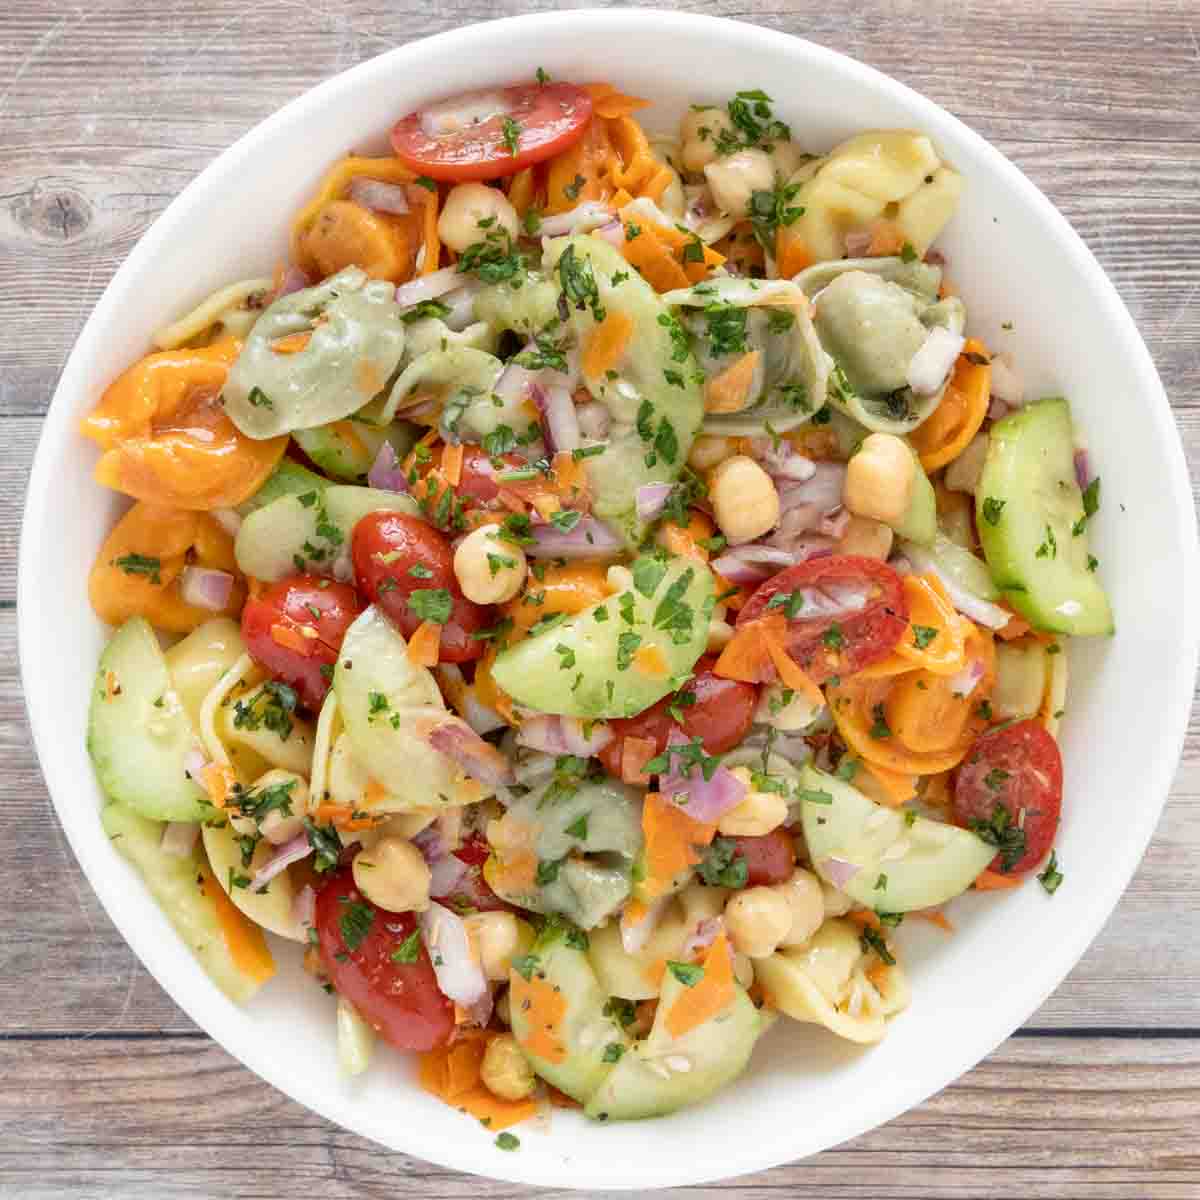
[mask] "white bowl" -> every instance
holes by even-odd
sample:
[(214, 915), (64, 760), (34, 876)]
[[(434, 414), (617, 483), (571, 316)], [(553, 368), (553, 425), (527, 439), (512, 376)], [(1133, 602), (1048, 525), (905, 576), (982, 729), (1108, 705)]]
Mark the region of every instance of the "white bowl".
[[(458, 1169), (541, 1186), (638, 1189), (703, 1182), (767, 1167), (830, 1147), (894, 1117), (967, 1071), (1031, 1014), (1073, 966), (1115, 906), (1152, 835), (1178, 759), (1189, 710), (1200, 624), (1195, 521), (1183, 456), (1163, 389), (1131, 318), (1099, 266), (1066, 221), (1011, 163), (941, 108), (865, 66), (809, 43), (748, 25), (683, 14), (615, 10), (529, 16), (468, 27), (393, 51), (325, 82), (267, 119), (218, 158), (173, 202), (122, 265), (85, 327), (60, 379), (31, 474), (20, 559), (20, 647), (26, 696), (37, 749), (57, 811), (83, 869), (119, 929), (164, 988), (215, 1040), (277, 1088), (339, 1124), (394, 1149)], [(540, 65), (559, 78), (608, 81), (657, 101), (649, 121), (670, 130), (689, 101), (720, 101), (743, 87), (763, 87), (804, 145), (820, 150), (863, 128), (903, 126), (925, 130), (968, 180), (964, 202), (940, 244), (969, 309), (971, 329), (994, 347), (1012, 350), (1034, 393), (1066, 393), (1103, 479), (1103, 508), (1091, 532), (1117, 616), (1117, 637), (1073, 646), (1068, 714), (1061, 733), (1067, 784), (1059, 852), (1067, 880), (1052, 899), (1034, 883), (1011, 895), (964, 897), (953, 910), (958, 935), (903, 928), (914, 1001), (879, 1047), (861, 1051), (816, 1028), (783, 1021), (762, 1041), (744, 1078), (709, 1103), (658, 1122), (598, 1126), (560, 1110), (547, 1134), (520, 1129), (521, 1150), (503, 1153), (476, 1123), (420, 1092), (405, 1059), (384, 1050), (364, 1080), (347, 1084), (336, 1071), (332, 1006), (282, 946), (280, 976), (246, 1011), (235, 1008), (209, 981), (100, 830), (98, 791), (84, 747), (88, 686), (105, 632), (87, 606), (86, 569), (123, 502), (91, 481), (95, 452), (75, 428), (107, 383), (147, 349), (150, 332), (226, 281), (266, 273), (285, 253), (287, 223), (329, 164), (352, 148), (380, 147), (393, 120), (431, 97), (532, 76)]]

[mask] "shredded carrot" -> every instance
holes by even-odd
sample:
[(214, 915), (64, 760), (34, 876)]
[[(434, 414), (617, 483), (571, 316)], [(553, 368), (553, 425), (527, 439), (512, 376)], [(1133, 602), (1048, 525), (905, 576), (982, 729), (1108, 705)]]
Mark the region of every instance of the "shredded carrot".
[(674, 178), (674, 172), (669, 166), (664, 164), (653, 174), (649, 178), (639, 190), (639, 195), (653, 200), (656, 204), (660, 202), (664, 193)]
[(582, 85), (593, 100), (593, 112), (596, 116), (610, 120), (629, 115), (650, 105), (650, 101), (622, 93), (610, 84), (601, 82)]
[(626, 735), (623, 739), (621, 750), (621, 777), (623, 782), (630, 785), (647, 785), (650, 780), (648, 775), (644, 773), (645, 764), (655, 756), (656, 744), (653, 740)]
[(546, 213), (550, 215), (568, 211), (586, 201), (606, 201), (611, 194), (612, 189), (607, 178), (608, 167), (613, 155), (608, 132), (608, 122), (594, 117), (589, 123), (582, 138), (569, 149), (549, 160), (546, 172)]
[(460, 483), (465, 449), (463, 443), (455, 445), (445, 445), (441, 459), (440, 468), (447, 482), (454, 487), (458, 487)]
[(665, 894), (677, 876), (703, 859), (697, 848), (711, 844), (716, 831), (716, 825), (697, 821), (655, 791), (645, 795), (642, 820), (644, 837), (647, 875), (643, 885), (644, 894), (652, 898)]
[(311, 340), (311, 332), (298, 332), (280, 338), (271, 344), (271, 348), (274, 353), (285, 355), (295, 354), (305, 349)]
[[(787, 650), (781, 633), (769, 628), (764, 628), (762, 636), (769, 656), (784, 685), (805, 696), (813, 703), (820, 706), (824, 706), (825, 698), (820, 688), (795, 661)], [(770, 619), (763, 622), (764, 626), (769, 625)]]
[(870, 969), (865, 974), (866, 979), (878, 990), (882, 991), (887, 981), (888, 973), (888, 967), (880, 960)]
[(847, 913), (847, 919), (861, 927), (869, 927), (876, 930), (882, 929), (882, 924), (877, 914), (869, 909), (858, 909)]
[(489, 1131), (499, 1131), (535, 1116), (538, 1108), (533, 1100), (509, 1101), (496, 1096), (482, 1083), (480, 1069), (486, 1046), (492, 1035), (463, 1030), (453, 1043), (424, 1053), (419, 1057), (418, 1080), (423, 1089), (453, 1107), (465, 1112), (486, 1124)]
[(948, 934), (952, 934), (956, 931), (954, 925), (944, 913), (937, 909), (910, 910), (909, 916), (926, 921), (938, 927)]
[(105, 676), (105, 699), (111, 699), (121, 694), (121, 688), (116, 675), (112, 670), (107, 670)]
[(203, 895), (212, 902), (223, 939), (236, 968), (258, 983), (263, 984), (275, 974), (275, 963), (260, 927), (248, 919), (232, 902), (205, 864), (198, 869), (201, 879), (200, 885)]
[(528, 579), (523, 594), (504, 606), (503, 615), (513, 621), (512, 637), (522, 637), (541, 617), (560, 614), (572, 615), (601, 602), (611, 594), (606, 578), (606, 566), (594, 560), (548, 567), (540, 580), (531, 575)]
[(894, 772), (864, 759), (863, 764), (871, 778), (879, 785), (873, 796), (891, 807), (899, 807), (916, 795), (916, 776), (906, 773)]
[(382, 783), (374, 777), (369, 777), (364, 792), (364, 803), (370, 807), (374, 807), (386, 800), (388, 792)]
[(704, 400), (706, 413), (728, 413), (741, 411), (745, 407), (751, 391), (760, 353), (755, 349), (743, 355), (732, 364), (706, 383)]
[(789, 279), (813, 264), (813, 256), (798, 234), (789, 232), (788, 228), (781, 224), (776, 233), (776, 254), (777, 272), (779, 278)]
[(423, 621), (408, 641), (408, 652), (410, 660), (416, 665), (430, 668), (437, 665), (439, 659), (441, 632), (442, 626), (429, 621)]
[(1008, 623), (996, 632), (996, 636), (1005, 641), (1011, 641), (1022, 637), (1031, 632), (1032, 626), (1022, 618), (1013, 613), (1010, 617)]
[(910, 433), (909, 439), (919, 455), (922, 466), (928, 473), (939, 469), (959, 456), (979, 430), (989, 408), (991, 367), (987, 362), (972, 362), (973, 355), (988, 360), (988, 351), (983, 343), (973, 338), (967, 340), (940, 403), (928, 419)]
[(654, 155), (641, 125), (632, 116), (622, 115), (606, 120), (608, 137), (611, 151), (608, 167), (608, 175), (615, 187), (623, 188), (635, 194), (658, 170), (660, 165)]
[(529, 167), (511, 176), (508, 185), (508, 197), (519, 217), (523, 217), (530, 207), (534, 206), (537, 196), (537, 190), (534, 169)]
[(306, 638), (297, 630), (281, 623), (271, 625), (269, 632), (271, 640), (280, 646), (298, 653), (306, 657), (312, 656), (313, 646), (312, 640)]
[(556, 1065), (566, 1061), (567, 1051), (563, 1039), (562, 1025), (567, 1011), (566, 997), (548, 982), (534, 974), (527, 980), (514, 968), (510, 973), (510, 1003), (514, 1011), (520, 1010), (528, 1023), (528, 1034), (520, 1044), (532, 1054)]
[(582, 359), (582, 369), (585, 376), (592, 379), (601, 379), (608, 370), (614, 368), (624, 353), (633, 336), (633, 320), (626, 312), (610, 308), (602, 322), (595, 327), (588, 339)]
[(672, 1036), (678, 1038), (717, 1016), (733, 1002), (736, 996), (733, 973), (732, 954), (725, 932), (721, 932), (709, 947), (703, 962), (703, 977), (680, 993), (667, 1014), (666, 1025)]
[(635, 652), (633, 661), (635, 666), (642, 674), (656, 678), (660, 678), (670, 673), (670, 668), (664, 653), (660, 647), (653, 644), (647, 644), (642, 646)]
[(757, 621), (736, 629), (730, 641), (726, 644), (712, 669), (715, 675), (744, 682), (758, 683), (766, 681), (769, 677), (771, 668), (771, 658)]
[(238, 780), (229, 766), (210, 762), (200, 772), (202, 784), (213, 806), (219, 809), (224, 807), (226, 800)]
[(642, 968), (642, 976), (648, 984), (656, 988), (660, 988), (667, 965), (666, 957), (659, 957)]
[(712, 538), (715, 531), (714, 526), (710, 518), (699, 510), (694, 508), (688, 510), (688, 523), (684, 528), (671, 521), (667, 521), (661, 525), (656, 535), (656, 542), (675, 555), (696, 559), (703, 562), (709, 561), (709, 552), (701, 543)]
[(626, 260), (640, 272), (645, 280), (660, 294), (689, 286), (688, 277), (682, 265), (672, 254), (669, 248), (656, 234), (656, 228), (648, 225), (639, 225), (640, 232), (631, 240), (626, 229), (626, 238), (619, 247)]
[[(420, 270), (422, 277), (431, 274), (439, 269), (441, 244), (437, 229), (438, 221), (438, 194), (419, 189), (424, 192), (422, 231), (424, 257)], [(417, 189), (408, 189), (412, 192)]]
[[(909, 610), (909, 626), (895, 647), (895, 653), (900, 659), (938, 675), (954, 675), (965, 666), (966, 635), (971, 623), (959, 617), (940, 580), (933, 574), (904, 576), (902, 583)], [(918, 645), (915, 629), (922, 626), (924, 645)]]
[(318, 805), (313, 815), (318, 824), (332, 824), (340, 830), (351, 832), (373, 828), (382, 818), (367, 816), (354, 816), (354, 809), (348, 805), (328, 803)]
[(1004, 874), (994, 872), (989, 869), (986, 869), (975, 878), (974, 887), (976, 891), (1005, 890), (1019, 887), (1023, 881), (1023, 877)]

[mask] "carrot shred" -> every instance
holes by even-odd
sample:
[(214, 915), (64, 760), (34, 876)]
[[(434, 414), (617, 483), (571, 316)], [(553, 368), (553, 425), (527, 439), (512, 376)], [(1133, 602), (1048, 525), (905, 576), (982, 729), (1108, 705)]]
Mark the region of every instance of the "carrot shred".
[(232, 902), (207, 865), (202, 865), (200, 871), (202, 893), (212, 901), (223, 939), (235, 966), (243, 973), (258, 983), (264, 983), (275, 974), (276, 966), (260, 927), (248, 919)]
[(419, 666), (432, 668), (438, 664), (440, 650), (441, 626), (430, 621), (423, 621), (409, 640), (408, 651), (410, 661)]
[(219, 809), (224, 807), (226, 798), (228, 797), (237, 781), (232, 769), (224, 764), (210, 763), (200, 771), (202, 784), (213, 806)]
[(318, 824), (331, 824), (341, 830), (352, 832), (373, 828), (382, 819), (370, 816), (354, 816), (354, 809), (348, 805), (328, 803), (318, 805), (313, 815)]
[(642, 645), (635, 653), (633, 661), (637, 669), (645, 675), (660, 678), (668, 674), (670, 669), (664, 653), (659, 646), (652, 644)]
[(988, 411), (990, 400), (990, 364), (971, 360), (988, 357), (987, 346), (972, 337), (965, 344), (940, 403), (928, 419), (910, 433), (910, 439), (919, 456), (923, 468), (929, 473), (939, 469), (960, 455), (979, 430)]
[(944, 913), (937, 909), (911, 910), (909, 916), (926, 921), (938, 927), (948, 934), (952, 934), (956, 931), (954, 925)]
[(626, 735), (622, 741), (621, 768), (622, 782), (631, 785), (647, 785), (651, 778), (644, 772), (644, 767), (656, 754), (656, 744), (653, 740), (635, 737)]
[(703, 860), (697, 848), (711, 843), (716, 832), (716, 825), (697, 821), (656, 792), (650, 792), (645, 795), (642, 819), (645, 847), (647, 876), (643, 883), (644, 893), (652, 899), (666, 893), (676, 876)]
[(275, 354), (288, 355), (298, 353), (306, 348), (311, 340), (311, 334), (307, 332), (297, 332), (280, 338), (271, 344), (271, 349)]
[(1019, 887), (1023, 881), (1023, 877), (1002, 874), (986, 869), (976, 877), (973, 885), (976, 891), (1006, 890)]
[(271, 625), (269, 632), (272, 641), (278, 645), (307, 657), (312, 655), (315, 640), (306, 639), (298, 630), (281, 623)]
[(773, 630), (764, 628), (762, 636), (769, 656), (784, 685), (808, 697), (814, 704), (824, 706), (825, 698), (820, 688), (795, 661), (788, 652), (783, 642), (781, 635)]
[(633, 320), (626, 312), (611, 309), (607, 312), (604, 320), (595, 327), (588, 340), (582, 359), (582, 369), (586, 378), (599, 379), (609, 370), (613, 368), (624, 353), (633, 335)]
[(447, 482), (454, 487), (458, 487), (460, 483), (464, 457), (465, 446), (460, 443), (456, 445), (446, 445), (443, 451), (440, 468)]
[(906, 773), (892, 771), (864, 759), (863, 764), (871, 778), (879, 785), (877, 793), (884, 803), (891, 807), (898, 807), (916, 796), (916, 776)]
[(1011, 641), (1022, 637), (1031, 632), (1032, 626), (1026, 621), (1014, 613), (1010, 617), (1008, 623), (996, 632), (996, 636), (1005, 641)]
[(490, 1131), (498, 1131), (536, 1116), (537, 1106), (532, 1099), (509, 1101), (496, 1096), (482, 1083), (480, 1068), (491, 1034), (463, 1030), (451, 1044), (420, 1054), (418, 1065), (418, 1080), (422, 1089), (451, 1106), (467, 1113), (485, 1124)]
[(879, 930), (882, 926), (880, 919), (876, 913), (869, 909), (857, 909), (847, 914), (847, 919), (861, 927)]
[(728, 413), (741, 411), (745, 406), (751, 390), (760, 352), (756, 350), (747, 353), (706, 383), (704, 399), (705, 411), (711, 413)]
[(780, 226), (776, 235), (776, 250), (777, 272), (779, 278), (789, 279), (812, 264), (813, 256), (799, 236), (788, 231), (784, 226)]
[(664, 164), (653, 174), (649, 178), (639, 191), (639, 195), (653, 200), (656, 204), (660, 201), (664, 193), (674, 178), (674, 173), (670, 167)]
[(531, 1053), (552, 1063), (559, 1064), (565, 1061), (567, 1052), (563, 1039), (562, 1026), (567, 1010), (567, 1003), (563, 994), (544, 979), (534, 975), (527, 980), (514, 969), (510, 971), (510, 1002), (514, 1009), (524, 1012), (529, 1026), (527, 1036), (520, 1044)]
[(628, 233), (620, 248), (625, 259), (640, 272), (645, 280), (660, 294), (688, 286), (689, 279), (681, 264), (671, 253), (669, 248), (657, 235), (657, 226), (640, 225), (638, 235), (630, 240)]
[(606, 119), (614, 119), (628, 115), (650, 105), (650, 101), (622, 93), (612, 85), (607, 83), (593, 83), (582, 85), (593, 100), (593, 112), (596, 116)]
[(726, 934), (722, 931), (709, 947), (703, 962), (703, 975), (695, 984), (681, 992), (667, 1013), (666, 1026), (672, 1036), (678, 1038), (715, 1017), (731, 1004), (735, 997), (732, 957)]
[(756, 621), (735, 630), (734, 635), (724, 648), (712, 669), (714, 674), (725, 678), (754, 683), (763, 682), (770, 663), (770, 656)]

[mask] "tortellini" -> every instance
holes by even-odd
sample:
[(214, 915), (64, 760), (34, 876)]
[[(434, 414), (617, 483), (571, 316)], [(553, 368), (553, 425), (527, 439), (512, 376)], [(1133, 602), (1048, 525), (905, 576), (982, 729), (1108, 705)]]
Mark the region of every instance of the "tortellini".
[(173, 350), (216, 330), (241, 339), (245, 338), (263, 311), (262, 304), (265, 298), (273, 289), (273, 280), (267, 277), (247, 279), (227, 285), (215, 292), (178, 320), (156, 331), (152, 339), (158, 350)]
[(832, 361), (821, 345), (809, 314), (808, 298), (799, 286), (789, 281), (715, 277), (692, 288), (668, 293), (662, 299), (685, 310), (682, 319), (691, 336), (706, 377), (704, 430), (711, 434), (753, 436), (761, 434), (767, 422), (780, 433), (805, 422), (824, 405)]
[(808, 943), (754, 961), (756, 977), (775, 1008), (796, 1020), (822, 1025), (838, 1036), (857, 1043), (868, 1044), (880, 1041), (886, 1033), (886, 1021), (907, 1007), (911, 994), (901, 967), (885, 964), (872, 950), (864, 949), (859, 928), (845, 919), (829, 919)]
[(942, 161), (928, 136), (903, 130), (864, 132), (839, 145), (825, 158), (803, 165), (790, 181), (801, 186), (792, 203), (805, 210), (788, 228), (787, 236), (800, 239), (811, 261), (820, 262), (843, 258), (847, 250), (846, 235), (867, 230), (875, 220), (886, 219), (921, 258), (952, 216), (963, 185), (962, 177)]
[(230, 703), (218, 707), (215, 718), (216, 732), (239, 776), (245, 778), (255, 778), (270, 768), (281, 768), (306, 776), (310, 768), (316, 730), (311, 722), (286, 708), (278, 692), (265, 684), (231, 694)]
[(239, 430), (252, 439), (262, 439), (339, 420), (357, 411), (387, 387), (401, 360), (406, 337), (392, 283), (370, 280), (359, 268), (349, 268), (318, 285), (275, 300), (255, 324), (223, 387), (225, 410)]
[(608, 778), (567, 784), (553, 779), (510, 804), (504, 820), (510, 828), (521, 829), (538, 861), (538, 880), (532, 888), (516, 888), (504, 882), (504, 874), (488, 875), (489, 882), (504, 899), (536, 912), (561, 914), (582, 928), (593, 929), (614, 913), (629, 896), (633, 864), (642, 847), (640, 792)]
[(936, 300), (941, 273), (923, 264), (905, 264), (901, 259), (852, 259), (833, 266), (812, 268), (797, 277), (797, 283), (813, 297), (815, 329), (823, 347), (832, 355), (837, 367), (830, 377), (829, 402), (872, 431), (903, 435), (922, 423), (940, 403), (945, 385), (931, 395), (917, 395), (908, 382), (910, 364), (934, 328), (939, 326), (957, 335), (965, 328), (966, 309), (957, 296)]

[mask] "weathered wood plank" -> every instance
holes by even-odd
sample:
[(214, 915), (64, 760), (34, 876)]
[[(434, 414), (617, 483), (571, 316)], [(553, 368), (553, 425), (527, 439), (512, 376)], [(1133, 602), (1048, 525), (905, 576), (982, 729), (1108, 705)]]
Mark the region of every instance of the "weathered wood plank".
[[(476, 1179), (382, 1151), (360, 1138), (335, 1129), (252, 1077), (215, 1045), (191, 1039), (133, 1043), (118, 1039), (57, 1042), (0, 1041), (0, 1128), (0, 1177), (7, 1194), (33, 1200), (67, 1196), (82, 1200), (119, 1195), (124, 1200), (236, 1195), (242, 1200), (275, 1200), (282, 1195), (319, 1195), (328, 1200), (407, 1196), (456, 1200), (527, 1196), (532, 1189)], [(1077, 1042), (1057, 1038), (1014, 1039), (956, 1085), (881, 1129), (798, 1164), (743, 1178), (737, 1184), (679, 1189), (668, 1194), (693, 1200), (735, 1195), (743, 1200), (781, 1196), (835, 1200), (961, 1200), (1017, 1193), (1031, 1200), (1077, 1198), (1194, 1200), (1199, 1160), (1193, 1134), (1200, 1117), (1200, 1040), (1094, 1040), (1081, 1061)], [(620, 1193), (537, 1192), (546, 1198), (582, 1195), (598, 1200)], [(527, 1142), (541, 1135), (522, 1131)]]

